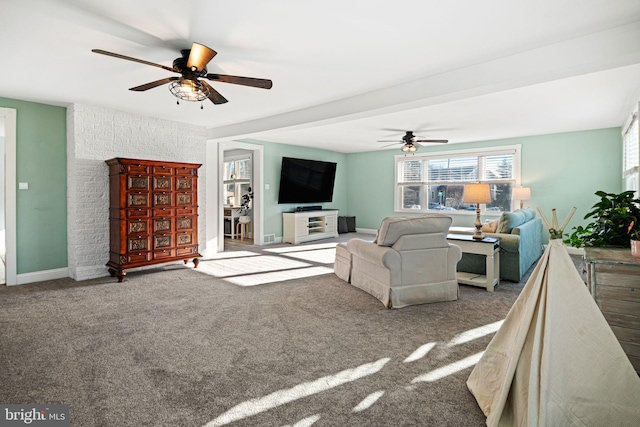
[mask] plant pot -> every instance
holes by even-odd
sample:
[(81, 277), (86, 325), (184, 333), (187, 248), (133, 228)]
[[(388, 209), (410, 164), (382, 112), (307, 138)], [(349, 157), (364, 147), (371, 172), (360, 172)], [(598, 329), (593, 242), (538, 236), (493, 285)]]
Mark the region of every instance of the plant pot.
[(631, 247), (631, 252), (632, 256), (638, 259), (640, 259), (640, 240), (632, 240), (630, 241)]
[(239, 216), (239, 222), (251, 222), (251, 217), (249, 216), (241, 215), (243, 216)]

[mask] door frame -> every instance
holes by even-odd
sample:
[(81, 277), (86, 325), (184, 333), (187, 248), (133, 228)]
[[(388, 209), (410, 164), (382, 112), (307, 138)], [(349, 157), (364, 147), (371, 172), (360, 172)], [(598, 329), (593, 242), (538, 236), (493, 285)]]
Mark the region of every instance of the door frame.
[(9, 108), (0, 107), (0, 117), (4, 119), (5, 123), (5, 184), (4, 188), (5, 206), (5, 245), (6, 249), (5, 262), (6, 266), (5, 270), (6, 274), (5, 280), (7, 286), (17, 284), (17, 240), (16, 225), (17, 221), (16, 196), (16, 174), (17, 122), (17, 110)]

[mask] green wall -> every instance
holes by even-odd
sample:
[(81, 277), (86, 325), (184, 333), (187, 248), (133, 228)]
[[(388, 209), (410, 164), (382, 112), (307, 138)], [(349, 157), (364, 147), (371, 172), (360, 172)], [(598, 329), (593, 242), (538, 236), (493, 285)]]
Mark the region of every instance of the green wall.
[[(569, 232), (573, 226), (585, 223), (583, 217), (598, 199), (594, 194), (597, 190), (612, 192), (622, 192), (622, 141), (620, 127), (595, 130), (536, 136), (421, 148), (422, 153), (520, 144), (522, 161), (522, 185), (531, 187), (532, 200), (525, 202), (525, 206), (540, 207), (550, 221), (552, 208), (556, 208), (561, 223), (573, 205), (578, 210), (564, 232)], [(400, 215), (393, 212), (394, 180), (394, 156), (400, 154), (399, 150), (382, 150), (374, 152), (348, 154), (346, 168), (349, 173), (347, 214), (356, 216), (358, 228), (378, 229), (382, 217)], [(454, 225), (473, 225), (474, 215), (455, 215)]]
[(17, 190), (16, 212), (17, 216), (17, 273), (21, 274), (67, 267), (67, 219), (66, 162), (66, 108), (4, 98), (0, 98), (0, 106), (17, 110), (16, 182), (28, 182), (29, 190)]
[(329, 203), (322, 203), (323, 209), (338, 209), (342, 216), (347, 209), (348, 201), (347, 195), (349, 186), (346, 154), (325, 150), (248, 139), (241, 141), (264, 146), (264, 184), (271, 188), (263, 191), (264, 215), (264, 235), (273, 234), (277, 237), (282, 237), (282, 212), (291, 212), (298, 206), (302, 206), (306, 204), (277, 204), (282, 157), (290, 157), (333, 162), (337, 163), (333, 200)]

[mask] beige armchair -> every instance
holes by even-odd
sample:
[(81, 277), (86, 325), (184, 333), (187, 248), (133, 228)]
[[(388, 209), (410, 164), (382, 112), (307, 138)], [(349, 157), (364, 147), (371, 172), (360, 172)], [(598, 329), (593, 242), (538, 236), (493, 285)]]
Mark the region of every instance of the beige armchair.
[(388, 217), (383, 220), (375, 241), (371, 242), (360, 239), (351, 239), (345, 244), (338, 245), (334, 270), (339, 277), (379, 299), (387, 308), (399, 308), (410, 305), (454, 300), (458, 299), (458, 285), (456, 279), (456, 266), (461, 257), (461, 249), (457, 246), (447, 243), (446, 236), (452, 221), (450, 217), (440, 214), (431, 214), (423, 216), (407, 218), (401, 217)]

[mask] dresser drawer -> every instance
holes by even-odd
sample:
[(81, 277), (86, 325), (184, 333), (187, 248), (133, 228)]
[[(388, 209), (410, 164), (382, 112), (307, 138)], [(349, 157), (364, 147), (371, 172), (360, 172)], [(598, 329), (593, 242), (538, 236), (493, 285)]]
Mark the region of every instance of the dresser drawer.
[(145, 235), (149, 233), (149, 221), (146, 219), (136, 219), (132, 220), (127, 220), (127, 234), (132, 235), (132, 234), (141, 235)]
[(170, 166), (164, 165), (155, 165), (153, 166), (152, 167), (152, 173), (155, 175), (173, 175), (174, 171), (174, 168)]
[(154, 192), (153, 195), (153, 207), (170, 207), (173, 205), (172, 200), (172, 193), (170, 192)]
[(149, 168), (147, 165), (139, 164), (127, 164), (126, 167), (127, 173), (130, 175), (148, 175), (149, 173)]
[(127, 236), (127, 252), (129, 253), (147, 251), (150, 249), (150, 242), (149, 236), (140, 235), (138, 236)]
[(160, 249), (166, 249), (175, 247), (174, 238), (174, 234), (162, 234), (158, 235), (153, 235), (153, 251)]
[(127, 195), (127, 207), (149, 207), (149, 192), (128, 192)]
[(161, 259), (172, 258), (176, 256), (176, 250), (174, 249), (167, 249), (163, 250), (155, 250), (152, 252), (153, 260), (157, 260)]
[(150, 215), (150, 209), (146, 208), (134, 208), (130, 209), (125, 209), (122, 217), (124, 217), (128, 219), (137, 218), (148, 218)]
[(175, 189), (178, 191), (190, 191), (194, 189), (195, 185), (195, 178), (191, 177), (177, 177), (176, 180), (176, 184)]
[(191, 176), (196, 177), (198, 169), (193, 167), (177, 167), (175, 170), (175, 174), (178, 176)]
[(196, 242), (195, 243), (194, 233), (178, 233), (177, 236), (177, 246), (183, 246), (195, 244)]
[(186, 207), (182, 206), (184, 207), (178, 207), (176, 210), (176, 216), (179, 217), (191, 216), (195, 215), (197, 211), (197, 207)]
[(177, 248), (177, 256), (193, 255), (198, 253), (198, 245), (191, 245), (193, 246), (181, 247)]
[(167, 218), (175, 216), (175, 209), (171, 207), (157, 207), (152, 209), (152, 215), (155, 219), (155, 217), (160, 218)]
[(193, 192), (176, 192), (175, 196), (176, 198), (176, 206), (179, 208), (185, 206), (193, 206), (194, 204), (195, 199), (194, 194)]
[(189, 231), (193, 231), (196, 226), (197, 216), (185, 216), (181, 217), (176, 217), (176, 231), (180, 232)]
[(156, 191), (160, 190), (160, 191), (164, 190), (165, 191), (170, 191), (173, 189), (172, 186), (172, 177), (168, 176), (154, 176), (153, 179), (153, 190)]
[(137, 175), (135, 176), (129, 176), (127, 180), (127, 190), (149, 190), (149, 176)]
[(140, 252), (136, 253), (130, 253), (126, 255), (127, 261), (127, 263), (134, 263), (147, 262), (151, 260), (151, 253), (149, 252)]
[(169, 217), (170, 218), (153, 218), (152, 223), (153, 221), (153, 234), (162, 233), (169, 233), (174, 232), (174, 222), (173, 218)]

